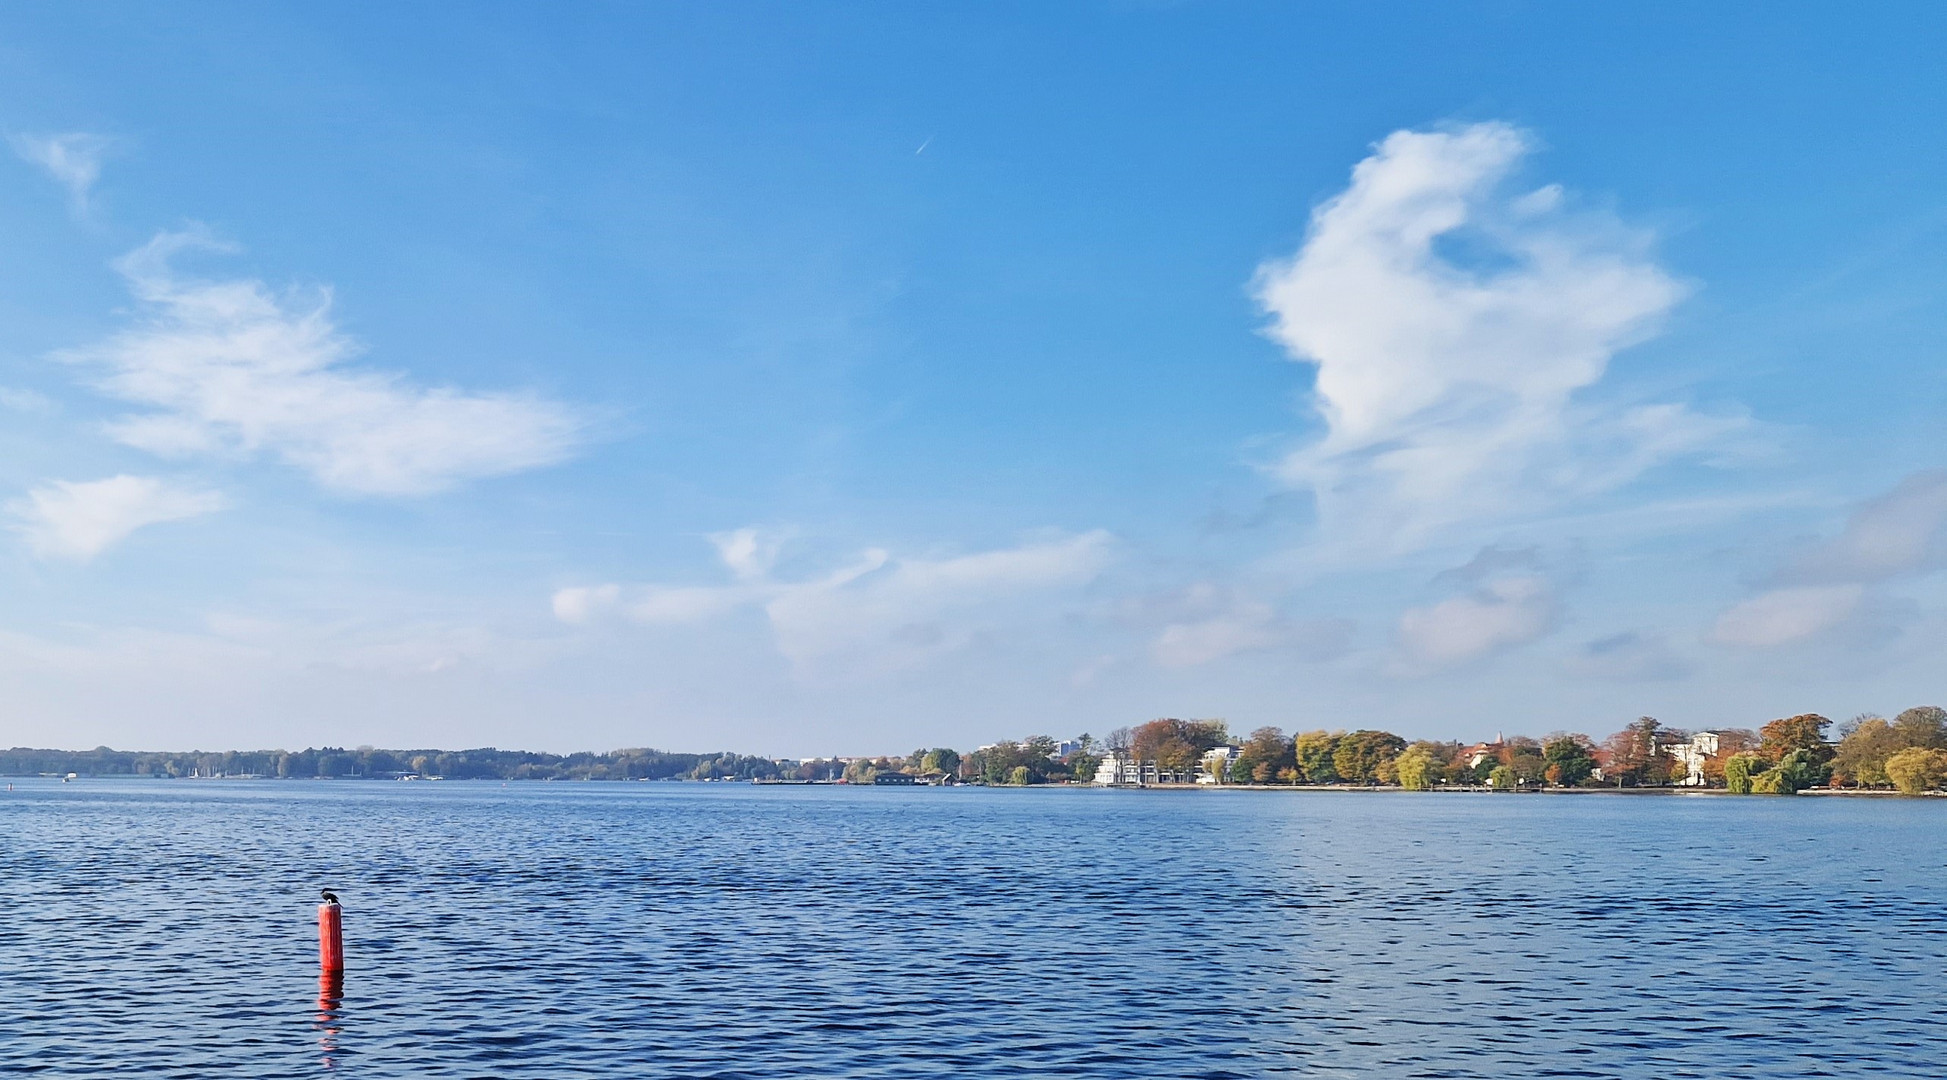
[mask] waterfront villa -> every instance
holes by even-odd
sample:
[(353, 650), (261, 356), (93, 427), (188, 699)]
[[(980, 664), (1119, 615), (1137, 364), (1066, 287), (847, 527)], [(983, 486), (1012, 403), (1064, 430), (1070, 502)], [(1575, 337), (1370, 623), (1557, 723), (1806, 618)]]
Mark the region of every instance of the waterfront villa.
[(1195, 780), (1199, 784), (1221, 784), (1228, 781), (1231, 767), (1241, 753), (1241, 748), (1233, 745), (1225, 745), (1206, 751), (1201, 759)]
[(1097, 767), (1094, 783), (1103, 786), (1144, 786), (1154, 784), (1185, 784), (1200, 780), (1197, 769), (1187, 770), (1161, 769), (1155, 760), (1137, 760), (1127, 750), (1111, 750), (1106, 752)]
[(1671, 784), (1678, 786), (1701, 787), (1706, 785), (1704, 766), (1707, 759), (1718, 754), (1720, 747), (1719, 735), (1715, 732), (1703, 731), (1691, 735), (1688, 740), (1662, 748), (1684, 767), (1684, 776), (1671, 776)]

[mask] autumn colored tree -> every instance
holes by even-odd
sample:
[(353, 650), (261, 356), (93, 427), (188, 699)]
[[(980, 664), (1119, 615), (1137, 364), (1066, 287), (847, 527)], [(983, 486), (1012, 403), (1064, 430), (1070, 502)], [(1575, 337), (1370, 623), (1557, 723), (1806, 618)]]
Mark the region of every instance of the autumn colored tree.
[(1274, 781), (1281, 770), (1291, 767), (1295, 762), (1291, 740), (1287, 739), (1281, 729), (1267, 726), (1254, 730), (1241, 746), (1237, 760), (1233, 764), (1233, 779), (1241, 775), (1246, 782), (1265, 783)]
[(1904, 746), (1941, 750), (1947, 750), (1947, 711), (1937, 706), (1921, 706), (1904, 710), (1892, 722), (1892, 726)]
[(1832, 766), (1834, 778), (1842, 784), (1875, 787), (1888, 786), (1891, 782), (1884, 770), (1886, 760), (1906, 747), (1892, 723), (1878, 716), (1863, 715), (1854, 718), (1842, 726), (1842, 736), (1835, 751)]
[(1890, 780), (1905, 794), (1916, 795), (1947, 785), (1947, 751), (1922, 747), (1910, 747), (1890, 756), (1884, 764), (1884, 770)]
[(1718, 737), (1718, 751), (1706, 757), (1703, 763), (1703, 773), (1706, 783), (1712, 785), (1723, 785), (1727, 783), (1726, 766), (1729, 759), (1737, 754), (1755, 750), (1761, 743), (1756, 731), (1742, 728), (1720, 728), (1715, 731)]
[(1539, 785), (1545, 778), (1548, 763), (1544, 758), (1541, 743), (1524, 735), (1505, 739), (1500, 754), (1501, 763), (1510, 768), (1519, 782), (1528, 785)]
[(1763, 726), (1759, 732), (1761, 742), (1759, 753), (1772, 762), (1779, 761), (1795, 750), (1805, 750), (1813, 761), (1821, 766), (1832, 760), (1834, 750), (1824, 737), (1825, 730), (1832, 724), (1830, 720), (1818, 714), (1801, 714), (1792, 717), (1775, 720)]
[(1643, 716), (1623, 730), (1612, 735), (1604, 743), (1604, 750), (1608, 756), (1608, 763), (1604, 765), (1605, 780), (1615, 780), (1618, 786), (1650, 786), (1667, 779), (1667, 767), (1658, 761), (1661, 723), (1653, 717)]
[(1315, 784), (1331, 783), (1339, 779), (1334, 763), (1334, 754), (1343, 733), (1318, 730), (1297, 735), (1294, 740), (1294, 754), (1297, 769), (1305, 782)]
[(1349, 782), (1371, 784), (1379, 782), (1381, 769), (1402, 751), (1406, 744), (1403, 738), (1388, 732), (1362, 729), (1341, 737), (1333, 751), (1332, 762), (1334, 770), (1340, 778)]
[(1154, 760), (1161, 764), (1167, 747), (1171, 760), (1179, 760), (1187, 750), (1189, 756), (1186, 768), (1191, 767), (1203, 752), (1223, 744), (1227, 736), (1224, 723), (1220, 721), (1202, 721), (1165, 718), (1140, 725), (1132, 730), (1130, 745), (1134, 756), (1140, 760)]

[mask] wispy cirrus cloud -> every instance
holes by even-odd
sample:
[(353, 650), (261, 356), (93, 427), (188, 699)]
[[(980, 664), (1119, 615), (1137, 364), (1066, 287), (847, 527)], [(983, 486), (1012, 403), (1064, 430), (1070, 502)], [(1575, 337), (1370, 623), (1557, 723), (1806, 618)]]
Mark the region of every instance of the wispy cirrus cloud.
[(76, 217), (87, 217), (92, 190), (100, 175), (103, 157), (113, 143), (104, 136), (83, 131), (45, 136), (18, 134), (10, 137), (9, 141), (17, 156), (44, 169), (67, 191), (70, 210)]
[(743, 611), (761, 612), (778, 647), (801, 679), (847, 681), (910, 668), (969, 644), (977, 634), (999, 631), (1017, 618), (1008, 605), (1019, 598), (1080, 586), (1096, 576), (1108, 560), (1111, 537), (1102, 531), (1037, 540), (1006, 548), (948, 557), (897, 556), (884, 549), (868, 549), (848, 564), (821, 576), (782, 581), (770, 571), (769, 540), (755, 530), (739, 530), (713, 536), (721, 561), (737, 580), (718, 586), (621, 585), (616, 582), (557, 590), (551, 603), (557, 617), (572, 624), (613, 616), (645, 625), (688, 625)]
[(87, 562), (144, 526), (196, 517), (222, 509), (228, 502), (220, 493), (173, 483), (159, 478), (123, 475), (87, 482), (54, 481), (32, 488), (23, 499), (15, 500), (5, 507), (16, 528), (37, 556)]
[(200, 230), (162, 234), (115, 263), (141, 306), (137, 324), (93, 347), (67, 352), (64, 358), (102, 370), (98, 385), (107, 394), (151, 409), (110, 423), (111, 436), (128, 445), (168, 457), (267, 455), (304, 470), (329, 489), (352, 495), (407, 496), (436, 492), (467, 480), (517, 472), (561, 462), (578, 447), (585, 420), (569, 406), (530, 394), (469, 392), (447, 387), (415, 388), (400, 374), (350, 366), (361, 349), (332, 322), (330, 292), (277, 295), (257, 279), (201, 280), (177, 274), (170, 259), (186, 250), (232, 251)]
[(1839, 535), (1805, 552), (1772, 577), (1766, 589), (1724, 611), (1712, 627), (1711, 638), (1721, 644), (1753, 648), (1768, 648), (1801, 642), (1845, 627), (1875, 608), (1875, 589), (1884, 583), (1925, 574), (1947, 566), (1947, 468), (1916, 471), (1885, 494), (1860, 504)]
[(1571, 212), (1559, 186), (1512, 192), (1508, 181), (1533, 146), (1529, 135), (1504, 123), (1482, 123), (1449, 131), (1395, 131), (1354, 169), (1350, 187), (1317, 208), (1299, 252), (1259, 268), (1256, 296), (1273, 321), (1269, 332), (1296, 360), (1316, 366), (1314, 405), (1326, 428), (1320, 440), (1285, 457), (1276, 470), (1287, 482), (1315, 491), (1324, 526), (1346, 544), (1395, 550), (1418, 546), (1447, 525), (1527, 511), (1554, 499), (1616, 488), (1656, 465), (1709, 446), (1744, 425), (1743, 418), (1703, 416), (1680, 404), (1602, 405), (1577, 398), (1602, 380), (1614, 354), (1653, 335), (1687, 289), (1652, 260), (1647, 237), (1593, 212)]

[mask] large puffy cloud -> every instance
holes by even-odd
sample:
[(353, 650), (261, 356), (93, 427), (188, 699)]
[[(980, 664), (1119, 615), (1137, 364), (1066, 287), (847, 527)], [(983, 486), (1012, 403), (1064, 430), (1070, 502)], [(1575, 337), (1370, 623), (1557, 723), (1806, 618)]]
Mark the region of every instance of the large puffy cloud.
[(916, 666), (1013, 622), (1005, 606), (1020, 596), (1081, 585), (1095, 577), (1107, 560), (1111, 537), (1100, 531), (1029, 542), (1006, 548), (952, 557), (899, 557), (884, 549), (868, 549), (847, 565), (822, 576), (792, 581), (780, 580), (769, 571), (776, 547), (753, 529), (712, 536), (721, 560), (737, 580), (722, 586), (602, 585), (567, 587), (553, 596), (554, 613), (565, 622), (584, 623), (612, 614), (646, 626), (695, 623), (741, 611), (759, 611), (768, 622), (778, 648), (802, 679), (847, 681)]
[(583, 423), (569, 407), (529, 395), (411, 387), (398, 375), (347, 367), (358, 348), (332, 324), (329, 295), (278, 297), (256, 280), (205, 281), (181, 278), (170, 265), (171, 256), (190, 248), (224, 250), (199, 232), (164, 233), (116, 263), (145, 313), (140, 325), (68, 358), (103, 368), (102, 390), (154, 410), (115, 421), (109, 431), (126, 444), (163, 455), (267, 453), (309, 472), (328, 488), (351, 494), (416, 496), (468, 479), (514, 472), (559, 462), (573, 451)]
[(1947, 470), (1935, 469), (1913, 473), (1888, 493), (1860, 504), (1838, 536), (1809, 550), (1773, 578), (1767, 589), (1729, 608), (1717, 620), (1710, 635), (1721, 644), (1765, 648), (1798, 643), (1843, 628), (1874, 607), (1875, 586), (1947, 567)]
[(1282, 476), (1316, 492), (1324, 521), (1356, 543), (1411, 547), (1455, 522), (1525, 509), (1539, 500), (1616, 487), (1660, 462), (1717, 440), (1740, 421), (1702, 417), (1677, 404), (1598, 408), (1575, 397), (1601, 380), (1614, 353), (1652, 335), (1685, 288), (1650, 260), (1644, 238), (1594, 214), (1570, 214), (1558, 187), (1510, 195), (1506, 181), (1531, 148), (1528, 136), (1507, 124), (1485, 123), (1451, 131), (1393, 133), (1354, 169), (1350, 187), (1315, 210), (1305, 242), (1294, 256), (1260, 268), (1257, 297), (1273, 320), (1270, 333), (1296, 359), (1316, 366), (1314, 403), (1326, 429), (1321, 439), (1282, 461)]
[(144, 526), (199, 516), (222, 508), (226, 504), (221, 494), (175, 484), (153, 477), (121, 475), (90, 482), (53, 481), (30, 490), (25, 498), (10, 503), (7, 509), (32, 550), (41, 557), (88, 561)]

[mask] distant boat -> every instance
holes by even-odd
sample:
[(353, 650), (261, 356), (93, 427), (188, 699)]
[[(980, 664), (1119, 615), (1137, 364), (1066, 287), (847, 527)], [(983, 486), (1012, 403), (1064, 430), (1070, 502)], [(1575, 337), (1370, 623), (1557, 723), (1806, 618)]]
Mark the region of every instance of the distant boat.
[(70, 772), (64, 776), (62, 782), (67, 783), (72, 782), (78, 779), (78, 774), (74, 772)]

